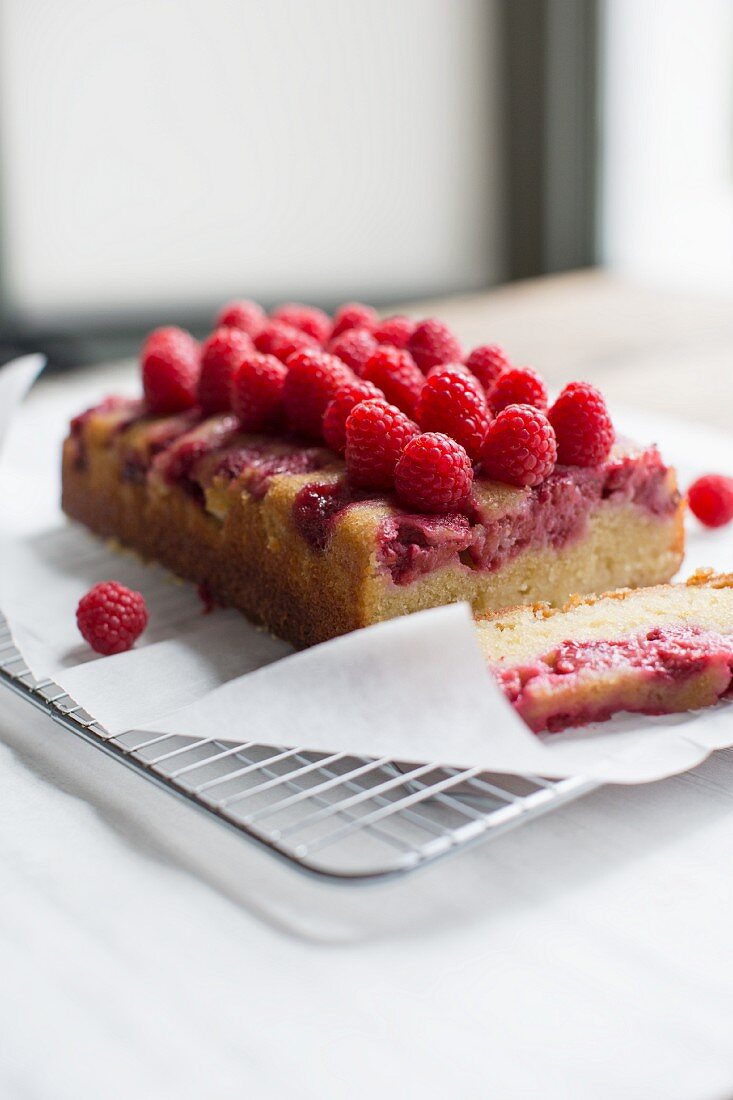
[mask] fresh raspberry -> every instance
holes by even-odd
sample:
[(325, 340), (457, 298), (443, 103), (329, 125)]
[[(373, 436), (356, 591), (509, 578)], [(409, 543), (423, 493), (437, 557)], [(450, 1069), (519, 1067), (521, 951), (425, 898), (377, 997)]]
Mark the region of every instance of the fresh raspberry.
[(230, 392), (232, 375), (235, 368), (245, 356), (254, 352), (254, 347), (249, 336), (241, 329), (229, 327), (220, 327), (205, 340), (201, 347), (201, 371), (198, 384), (198, 402), (205, 413), (210, 414), (227, 411), (230, 407)]
[(342, 305), (337, 311), (334, 317), (331, 339), (352, 328), (364, 328), (370, 331), (378, 324), (378, 315), (372, 307), (359, 303), (353, 302)]
[(733, 520), (733, 478), (716, 474), (708, 474), (697, 479), (688, 489), (688, 500), (691, 510), (701, 523), (712, 528), (723, 526)]
[(311, 347), (317, 347), (317, 342), (310, 336), (299, 329), (282, 321), (276, 319), (268, 321), (254, 339), (255, 348), (262, 353), (274, 355), (284, 363), (293, 352)]
[(489, 395), (489, 402), (494, 413), (498, 413), (509, 405), (518, 404), (531, 405), (543, 411), (547, 409), (548, 400), (546, 387), (538, 373), (530, 368), (509, 368), (500, 375)]
[(244, 431), (258, 431), (271, 429), (280, 426), (283, 418), (283, 389), (288, 371), (286, 366), (273, 356), (253, 352), (242, 359), (234, 369), (231, 381), (231, 407)]
[(557, 448), (554, 430), (544, 413), (531, 405), (515, 404), (502, 409), (490, 426), (482, 449), (481, 460), (484, 473), (492, 479), (519, 486), (535, 486), (545, 480), (553, 470), (557, 457)]
[(451, 362), (453, 363), (437, 364), (429, 369), (424, 377), (427, 379), (439, 373), (443, 373), (447, 371), (466, 376), (471, 378), (475, 384), (478, 381), (466, 365), (459, 362)]
[(297, 303), (286, 303), (274, 310), (271, 316), (313, 337), (322, 346), (331, 336), (332, 322), (328, 315), (319, 308)]
[(160, 415), (176, 413), (192, 407), (196, 403), (199, 372), (199, 346), (194, 337), (184, 330), (174, 327), (156, 330), (148, 336), (141, 350), (142, 381), (145, 398), (151, 413)]
[(446, 325), (438, 319), (430, 318), (418, 324), (408, 342), (407, 347), (419, 367), (425, 374), (435, 365), (462, 360), (462, 352), (459, 342)]
[(328, 351), (337, 356), (357, 373), (361, 375), (368, 359), (372, 356), (378, 345), (371, 333), (363, 327), (349, 329), (329, 342)]
[(491, 420), (491, 415), (481, 386), (473, 376), (447, 368), (440, 371), (431, 372), (422, 389), (416, 408), (416, 419), (423, 431), (443, 433), (460, 443), (473, 461), (477, 460)]
[(504, 350), (496, 345), (482, 345), (473, 349), (466, 361), (466, 367), (478, 378), (488, 395), (500, 374), (510, 368), (510, 362)]
[(169, 342), (173, 342), (180, 338), (188, 338), (191, 340), (196, 340), (187, 331), (177, 326), (172, 325), (159, 327), (153, 330), (147, 335), (142, 344), (140, 350), (140, 361), (152, 350), (157, 346), (164, 346)]
[(77, 625), (82, 635), (95, 652), (105, 655), (117, 654), (131, 649), (137, 639), (143, 633), (148, 621), (148, 614), (144, 598), (141, 594), (113, 581), (97, 583), (79, 602), (76, 613)]
[(266, 323), (267, 318), (265, 312), (256, 302), (242, 299), (227, 303), (219, 312), (215, 320), (215, 327), (232, 327), (240, 329), (253, 338), (259, 333)]
[(409, 416), (414, 417), (416, 404), (423, 386), (425, 378), (408, 351), (391, 346), (379, 345), (364, 366), (362, 377), (380, 388), (389, 402), (401, 409)]
[(395, 486), (398, 497), (404, 505), (422, 512), (441, 514), (460, 510), (469, 499), (473, 482), (473, 471), (470, 459), (465, 450), (458, 442), (442, 433), (430, 432), (418, 436), (407, 443), (398, 461), (395, 472)]
[(615, 438), (615, 432), (602, 395), (592, 385), (575, 381), (564, 388), (550, 410), (548, 416), (557, 437), (558, 461), (563, 464), (587, 467), (599, 465), (608, 456)]
[(416, 327), (415, 322), (403, 315), (395, 315), (381, 321), (373, 330), (373, 334), (378, 343), (400, 348), (405, 348)]
[(377, 387), (370, 382), (358, 379), (341, 387), (326, 408), (322, 422), (322, 434), (327, 446), (337, 453), (343, 455), (345, 451), (346, 441), (346, 421), (352, 409), (360, 402), (374, 398), (383, 399), (384, 395)]
[(407, 442), (418, 433), (418, 428), (401, 410), (385, 401), (375, 399), (362, 402), (352, 409), (346, 421), (346, 447), (345, 451), (348, 476), (353, 485), (371, 488), (389, 488), (393, 485), (396, 464)]
[(312, 439), (320, 439), (323, 415), (328, 405), (342, 386), (354, 380), (354, 374), (341, 360), (319, 349), (309, 348), (293, 353), (287, 360), (288, 374), (285, 383), (283, 395), (287, 424), (292, 431)]

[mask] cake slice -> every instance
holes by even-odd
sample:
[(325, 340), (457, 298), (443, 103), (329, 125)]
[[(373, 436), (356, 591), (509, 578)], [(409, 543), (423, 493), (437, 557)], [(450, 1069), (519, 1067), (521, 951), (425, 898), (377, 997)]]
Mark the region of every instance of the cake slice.
[(521, 603), (562, 603), (572, 594), (669, 581), (680, 565), (683, 549), (683, 505), (673, 472), (655, 450), (617, 441), (607, 459), (595, 467), (557, 465), (548, 478), (535, 487), (509, 485), (476, 475), (470, 506), (460, 512), (432, 515), (406, 510), (391, 491), (357, 489), (349, 481), (343, 460), (324, 446), (303, 444), (283, 436), (242, 433), (231, 413), (205, 417), (195, 409), (169, 416), (151, 416), (140, 402), (113, 398), (76, 418), (63, 450), (63, 508), (102, 537), (112, 537), (195, 583), (205, 583), (217, 602), (235, 607), (297, 647), (316, 643), (362, 626), (429, 607), (466, 600), (478, 615)]
[(489, 666), (509, 701), (533, 731), (554, 731), (606, 719), (620, 711), (659, 715), (710, 706), (730, 692), (733, 673), (733, 574), (720, 575), (701, 570), (684, 583), (610, 592), (601, 596), (575, 597), (560, 610), (541, 605), (514, 608), (476, 623), (480, 644)]

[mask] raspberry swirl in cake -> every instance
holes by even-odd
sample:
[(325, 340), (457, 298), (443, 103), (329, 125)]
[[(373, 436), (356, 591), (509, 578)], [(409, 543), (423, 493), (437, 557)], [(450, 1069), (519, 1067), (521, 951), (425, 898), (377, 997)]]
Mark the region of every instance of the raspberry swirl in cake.
[(560, 611), (544, 606), (512, 609), (477, 624), (480, 644), (491, 669), (508, 700), (533, 731), (553, 731), (607, 719), (621, 710), (656, 715), (709, 706), (730, 692), (733, 675), (733, 576), (700, 571), (684, 584), (610, 593), (600, 597), (577, 598)]

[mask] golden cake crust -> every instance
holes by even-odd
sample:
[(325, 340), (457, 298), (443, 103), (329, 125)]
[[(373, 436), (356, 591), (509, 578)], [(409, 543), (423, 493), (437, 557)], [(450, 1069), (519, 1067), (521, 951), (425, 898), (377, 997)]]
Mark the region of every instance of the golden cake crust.
[(722, 633), (733, 633), (733, 574), (716, 573), (710, 569), (700, 569), (685, 581), (634, 589), (625, 588), (600, 594), (574, 595), (562, 606), (554, 607), (544, 603), (512, 607), (480, 618), (477, 622), (479, 641), (485, 656), (492, 663), (518, 663), (545, 655), (565, 641), (591, 641), (623, 638), (653, 627), (691, 625)]
[[(577, 593), (572, 594), (565, 603), (559, 606), (553, 606), (544, 601), (509, 607), (482, 616), (483, 620), (488, 622), (506, 619), (512, 615), (545, 619), (560, 615), (579, 606), (593, 606), (609, 600), (620, 601), (627, 600), (638, 589), (627, 587), (611, 591), (581, 595)], [(718, 589), (733, 587), (733, 573), (717, 573), (711, 568), (699, 568), (688, 578), (673, 586), (695, 588), (704, 587)], [(667, 584), (655, 586), (660, 590), (666, 590)]]

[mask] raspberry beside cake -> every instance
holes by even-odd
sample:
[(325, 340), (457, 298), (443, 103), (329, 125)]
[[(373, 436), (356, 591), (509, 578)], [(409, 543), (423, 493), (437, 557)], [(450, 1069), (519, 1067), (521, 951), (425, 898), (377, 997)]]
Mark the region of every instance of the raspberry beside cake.
[[(589, 386), (569, 387), (545, 416), (546, 392), (531, 372), (501, 364), (495, 348), (476, 349), (464, 364), (444, 361), (462, 355), (454, 337), (436, 320), (412, 328), (405, 317), (380, 324), (362, 307), (349, 306), (336, 316), (326, 350), (319, 345), (327, 329), (322, 315), (291, 305), (268, 321), (245, 302), (227, 309), (226, 318), (245, 317), (249, 330), (235, 339), (225, 331), (206, 342), (197, 376), (191, 342), (172, 329), (157, 330), (142, 350), (146, 401), (109, 400), (77, 417), (63, 449), (63, 507), (101, 536), (114, 538), (208, 589), (217, 601), (234, 606), (295, 645), (308, 645), (387, 618), (464, 599), (480, 614), (521, 603), (563, 603), (570, 595), (669, 580), (680, 564), (683, 546), (682, 508), (673, 472), (655, 450), (616, 440), (601, 399)], [(524, 396), (525, 404), (491, 404), (493, 363), (498, 381), (507, 372), (501, 392)], [(348, 363), (333, 355), (351, 332)], [(471, 360), (480, 365), (485, 385), (470, 370)], [(400, 344), (399, 354), (384, 351), (390, 338)], [(375, 378), (402, 408), (388, 404)]]
[(514, 608), (477, 623), (480, 646), (492, 671), (509, 701), (534, 732), (553, 731), (607, 719), (619, 711), (658, 715), (710, 706), (730, 692), (733, 673), (733, 574), (719, 575), (701, 570), (685, 583), (611, 592), (598, 597), (575, 598), (561, 610), (542, 606)]

